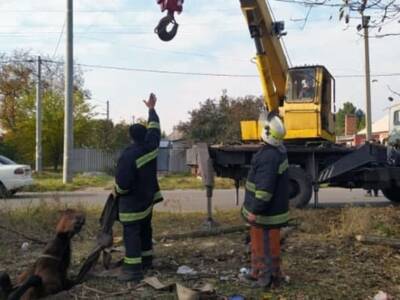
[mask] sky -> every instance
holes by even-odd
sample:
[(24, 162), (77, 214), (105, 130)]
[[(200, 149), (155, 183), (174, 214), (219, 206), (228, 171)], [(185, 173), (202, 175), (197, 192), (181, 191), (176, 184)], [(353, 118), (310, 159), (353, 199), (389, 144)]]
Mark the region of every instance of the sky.
[[(255, 53), (255, 48), (248, 31), (238, 0), (186, 0), (183, 13), (176, 18), (180, 25), (178, 34), (173, 41), (167, 43), (160, 41), (153, 31), (162, 15), (154, 0), (74, 0), (74, 56), (76, 62), (82, 64), (185, 72), (257, 75), (256, 67), (251, 60)], [(157, 93), (158, 101), (157, 107), (164, 131), (170, 133), (175, 125), (188, 119), (188, 112), (208, 98), (218, 98), (226, 89), (229, 96), (261, 95), (261, 86), (257, 77), (222, 77), (161, 74), (104, 69), (93, 67), (83, 67), (86, 88), (91, 91), (93, 104), (99, 113), (105, 112), (105, 101), (110, 101), (110, 117), (117, 122), (124, 120), (130, 123), (134, 117), (147, 117), (146, 109), (142, 101), (151, 92)], [(361, 77), (340, 77), (344, 75), (362, 75), (364, 71), (364, 41), (355, 28), (359, 20), (353, 19), (349, 27), (338, 20), (338, 8), (314, 7), (310, 9), (299, 5), (271, 0), (270, 4), (277, 20), (284, 20), (288, 34), (284, 39), (292, 66), (321, 64), (326, 66), (336, 79), (336, 93), (337, 107), (348, 100), (364, 110), (365, 104), (365, 79)], [(0, 0), (0, 52), (12, 53), (16, 49), (29, 49), (33, 55), (49, 55), (57, 59), (65, 54), (65, 0), (19, 0), (10, 1)], [(400, 73), (400, 36), (370, 39), (371, 65), (371, 74)], [(400, 92), (400, 76), (372, 77), (372, 119), (377, 120), (386, 113), (385, 108), (390, 105), (387, 98), (393, 95), (387, 87)], [(381, 33), (400, 32), (400, 24), (393, 23), (386, 26)], [(308, 21), (303, 21), (308, 13)]]

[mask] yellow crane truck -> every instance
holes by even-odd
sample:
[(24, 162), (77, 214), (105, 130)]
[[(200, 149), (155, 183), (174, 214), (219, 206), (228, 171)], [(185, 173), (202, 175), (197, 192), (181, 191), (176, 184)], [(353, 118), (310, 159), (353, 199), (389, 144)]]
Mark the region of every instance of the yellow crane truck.
[[(257, 51), (256, 62), (261, 82), (266, 110), (279, 112), (284, 121), (287, 131), (285, 139), (290, 165), (290, 204), (295, 207), (304, 207), (310, 202), (314, 191), (316, 206), (318, 202), (318, 191), (321, 184), (336, 187), (351, 188), (380, 189), (387, 198), (394, 202), (400, 202), (400, 167), (399, 140), (388, 147), (367, 142), (359, 148), (355, 149), (335, 144), (335, 79), (324, 66), (318, 65), (289, 68), (280, 39), (284, 32), (284, 23), (274, 21), (265, 0), (239, 0), (243, 14), (246, 20)], [(214, 176), (233, 178), (238, 191), (241, 181), (245, 180), (252, 157), (260, 147), (260, 132), (257, 120), (241, 121), (243, 145), (225, 145), (211, 146), (203, 144), (195, 145), (188, 153), (188, 165), (199, 165), (207, 191), (209, 220), (212, 221), (211, 206)]]

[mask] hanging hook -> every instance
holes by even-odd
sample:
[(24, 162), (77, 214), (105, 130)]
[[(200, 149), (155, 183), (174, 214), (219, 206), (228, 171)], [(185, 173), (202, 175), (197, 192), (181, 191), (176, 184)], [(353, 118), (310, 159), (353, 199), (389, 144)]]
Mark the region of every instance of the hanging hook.
[[(163, 17), (160, 21), (156, 27), (154, 31), (159, 37), (162, 41), (170, 41), (176, 36), (178, 29), (179, 25), (176, 21), (173, 13), (168, 13), (167, 16)], [(172, 26), (171, 30), (168, 29), (171, 24)]]

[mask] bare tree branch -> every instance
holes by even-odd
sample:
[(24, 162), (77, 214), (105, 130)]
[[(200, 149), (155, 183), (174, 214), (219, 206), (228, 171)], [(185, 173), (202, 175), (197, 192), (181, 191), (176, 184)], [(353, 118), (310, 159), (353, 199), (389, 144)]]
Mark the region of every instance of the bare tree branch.
[[(343, 20), (347, 25), (351, 19), (359, 18), (360, 15), (367, 15), (371, 17), (369, 27), (380, 32), (384, 26), (398, 21), (400, 24), (400, 0), (274, 0), (281, 2), (291, 3), (308, 7), (308, 8), (317, 6), (326, 7), (335, 7), (339, 8), (339, 20)], [(399, 34), (388, 33), (388, 34), (377, 35), (377, 37), (382, 37)]]
[(391, 36), (400, 36), (400, 33), (390, 33), (386, 34), (378, 34), (372, 37), (377, 38), (381, 38)]

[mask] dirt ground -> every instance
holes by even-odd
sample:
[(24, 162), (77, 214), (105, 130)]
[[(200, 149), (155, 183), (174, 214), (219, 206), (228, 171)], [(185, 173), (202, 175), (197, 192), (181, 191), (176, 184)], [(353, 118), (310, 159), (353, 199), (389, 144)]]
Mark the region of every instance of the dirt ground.
[[(297, 227), (289, 236), (283, 245), (283, 264), (285, 273), (290, 277), (290, 282), (278, 289), (267, 291), (253, 289), (240, 282), (237, 276), (240, 268), (249, 266), (249, 256), (246, 252), (245, 237), (244, 232), (194, 239), (189, 238), (177, 241), (158, 239), (155, 246), (157, 270), (151, 274), (157, 276), (163, 284), (177, 282), (187, 287), (195, 287), (203, 283), (209, 283), (213, 285), (218, 295), (228, 296), (238, 294), (250, 299), (370, 299), (381, 290), (387, 292), (396, 299), (400, 298), (400, 251), (393, 248), (360, 244), (353, 238), (357, 234), (372, 234), (387, 237), (400, 237), (400, 207), (375, 208), (369, 207), (347, 207), (315, 210), (293, 210), (291, 214)], [(42, 246), (4, 228), (9, 228), (35, 238), (43, 240), (51, 238), (61, 205), (50, 206), (44, 204), (37, 207), (27, 207), (10, 211), (3, 209), (0, 213), (0, 271), (8, 271), (13, 277), (32, 263), (42, 250)], [(61, 295), (57, 299), (176, 299), (175, 293), (167, 291), (156, 291), (150, 287), (144, 286), (137, 290), (129, 290), (130, 286), (109, 278), (101, 278), (91, 275), (85, 283)], [(167, 213), (157, 213), (154, 217), (154, 234), (159, 237), (171, 234), (187, 232), (198, 229), (204, 219), (204, 215), (199, 213), (173, 214)], [(71, 273), (76, 273), (89, 250), (94, 245), (100, 209), (79, 207), (87, 212), (87, 222), (82, 233), (73, 240), (73, 259)], [(238, 211), (216, 212), (216, 220), (225, 226), (243, 224)], [(197, 271), (197, 275), (184, 276), (176, 274), (178, 266), (186, 265)], [(29, 243), (28, 250), (22, 250), (21, 245), (25, 242)], [(118, 224), (115, 231), (118, 237), (121, 229)], [(115, 259), (122, 256), (122, 252), (115, 255)], [(101, 271), (101, 266), (98, 266), (96, 274)]]

